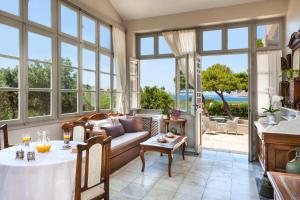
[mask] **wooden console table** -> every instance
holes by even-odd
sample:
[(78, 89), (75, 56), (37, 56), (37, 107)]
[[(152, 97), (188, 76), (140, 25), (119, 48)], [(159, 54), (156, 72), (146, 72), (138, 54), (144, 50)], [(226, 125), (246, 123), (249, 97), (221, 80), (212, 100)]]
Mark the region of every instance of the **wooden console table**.
[(274, 200), (299, 200), (300, 198), (300, 192), (299, 188), (300, 182), (300, 175), (294, 174), (283, 173), (275, 172), (268, 172), (267, 174), (270, 181), (274, 190)]
[(169, 132), (169, 125), (170, 123), (179, 124), (180, 128), (180, 135), (184, 135), (183, 136), (185, 135), (185, 125), (187, 121), (185, 118), (180, 118), (176, 119), (163, 119), (164, 125), (165, 123), (165, 128), (166, 132)]
[[(257, 148), (258, 158), (260, 162), (262, 167), (265, 172), (270, 171), (285, 172), (285, 168), (287, 163), (291, 158), (288, 158), (288, 152), (296, 147), (300, 147), (300, 134), (295, 133), (292, 129), (285, 128), (286, 125), (279, 125), (271, 127), (266, 124), (262, 124), (258, 122), (254, 122), (257, 130), (257, 143), (258, 141)], [(297, 123), (298, 125), (299, 121), (293, 121), (292, 123)], [(291, 154), (291, 157), (295, 155)], [(287, 123), (289, 122), (284, 122)]]

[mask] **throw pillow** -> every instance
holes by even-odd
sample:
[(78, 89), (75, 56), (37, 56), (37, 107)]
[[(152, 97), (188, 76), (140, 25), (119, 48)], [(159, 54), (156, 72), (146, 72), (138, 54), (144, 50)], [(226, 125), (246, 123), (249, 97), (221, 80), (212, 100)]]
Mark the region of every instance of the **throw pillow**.
[(115, 138), (125, 134), (125, 133), (124, 129), (122, 125), (116, 125), (112, 126), (102, 127), (103, 131), (104, 129), (107, 135), (113, 137), (111, 138)]
[(119, 119), (119, 121), (123, 127), (125, 131), (125, 133), (130, 133), (142, 131), (141, 128), (141, 126), (138, 126), (138, 120), (134, 118), (130, 118), (128, 119)]

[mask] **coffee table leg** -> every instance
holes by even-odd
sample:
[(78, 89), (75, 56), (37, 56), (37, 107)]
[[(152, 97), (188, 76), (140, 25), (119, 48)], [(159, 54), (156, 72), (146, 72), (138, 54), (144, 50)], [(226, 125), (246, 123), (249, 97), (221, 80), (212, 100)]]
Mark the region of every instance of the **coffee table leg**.
[(140, 152), (140, 156), (142, 163), (142, 170), (140, 171), (144, 172), (145, 164), (144, 154), (144, 150), (142, 148)]
[(170, 153), (168, 155), (169, 164), (168, 162), (168, 172), (170, 178), (171, 176), (171, 167), (173, 159), (173, 155), (174, 154)]
[(160, 153), (160, 156), (163, 156), (163, 153)]
[(182, 155), (183, 160), (185, 160), (185, 154), (184, 156), (186, 145), (186, 143), (184, 143), (181, 145)]

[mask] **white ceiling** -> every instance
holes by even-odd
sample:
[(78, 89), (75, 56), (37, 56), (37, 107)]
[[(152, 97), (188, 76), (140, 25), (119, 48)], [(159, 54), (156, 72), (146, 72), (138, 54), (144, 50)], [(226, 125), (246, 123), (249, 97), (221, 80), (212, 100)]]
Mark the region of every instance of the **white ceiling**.
[(127, 20), (136, 19), (166, 15), (173, 14), (181, 13), (211, 8), (222, 7), (240, 4), (255, 2), (264, 0), (110, 0), (112, 4), (119, 13), (123, 19)]

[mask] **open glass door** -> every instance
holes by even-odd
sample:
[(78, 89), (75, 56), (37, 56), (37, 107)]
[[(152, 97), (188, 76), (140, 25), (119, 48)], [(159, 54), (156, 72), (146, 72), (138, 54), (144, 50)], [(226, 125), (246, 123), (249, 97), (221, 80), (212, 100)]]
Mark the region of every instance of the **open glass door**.
[(195, 102), (194, 106), (195, 114), (195, 152), (198, 153), (202, 150), (202, 112), (203, 108), (202, 95), (202, 82), (201, 73), (202, 69), (201, 62), (201, 58), (199, 54), (195, 53), (194, 56), (194, 68), (195, 66), (194, 75), (194, 79), (195, 83), (194, 94)]
[(139, 109), (140, 107), (140, 87), (139, 74), (140, 62), (138, 59), (130, 57), (129, 60), (129, 76), (130, 82), (129, 89), (130, 93), (129, 98), (130, 109)]

